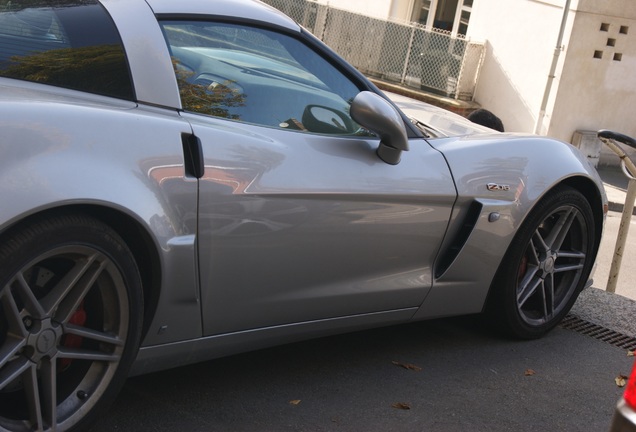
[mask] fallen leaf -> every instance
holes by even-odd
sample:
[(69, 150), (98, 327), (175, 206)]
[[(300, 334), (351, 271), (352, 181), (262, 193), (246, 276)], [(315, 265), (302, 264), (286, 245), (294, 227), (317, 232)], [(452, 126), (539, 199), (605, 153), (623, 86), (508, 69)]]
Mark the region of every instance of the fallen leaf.
[(531, 369), (527, 369), (524, 374), (526, 375), (524, 376), (532, 376), (536, 374), (536, 372), (535, 371)]
[(291, 400), (289, 403), (289, 404), (294, 405), (299, 405), (301, 402), (301, 400)]
[(397, 361), (392, 361), (392, 364), (404, 368), (408, 370), (416, 371), (420, 371), (423, 369), (422, 368), (412, 364), (407, 364), (401, 363)]
[(391, 405), (391, 407), (398, 409), (405, 410), (409, 410), (411, 409), (410, 404), (402, 402), (398, 402)]
[(617, 386), (622, 388), (623, 387), (626, 385), (628, 378), (628, 377), (621, 374), (615, 378), (615, 382)]

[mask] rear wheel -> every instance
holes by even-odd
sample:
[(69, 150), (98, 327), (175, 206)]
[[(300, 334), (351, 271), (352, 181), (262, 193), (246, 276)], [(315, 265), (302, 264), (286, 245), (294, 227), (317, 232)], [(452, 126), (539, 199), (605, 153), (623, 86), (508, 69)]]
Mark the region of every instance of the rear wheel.
[(569, 187), (560, 187), (548, 193), (529, 215), (512, 242), (497, 274), (491, 300), (494, 304), (493, 311), (499, 324), (515, 336), (523, 338), (536, 338), (543, 335), (558, 324), (571, 308), (588, 279), (595, 256), (595, 235), (593, 214), (589, 203), (581, 193)]
[(140, 277), (132, 255), (120, 237), (112, 230), (100, 222), (84, 216), (66, 216), (37, 221), (0, 244), (0, 385), (0, 428), (12, 431), (33, 431), (68, 430), (82, 428), (112, 401), (123, 383), (138, 348), (141, 330), (142, 308)]

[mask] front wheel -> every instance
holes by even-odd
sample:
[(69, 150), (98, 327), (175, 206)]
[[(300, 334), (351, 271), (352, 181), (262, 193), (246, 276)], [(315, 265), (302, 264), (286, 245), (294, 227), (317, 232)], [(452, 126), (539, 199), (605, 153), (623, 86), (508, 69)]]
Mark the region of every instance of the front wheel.
[(120, 237), (111, 229), (97, 220), (83, 216), (62, 216), (36, 221), (0, 243), (0, 430), (19, 431), (63, 431), (85, 428), (92, 418), (112, 401), (123, 383), (137, 351), (141, 330), (142, 304), (140, 277), (132, 255)]
[(499, 324), (515, 336), (527, 339), (540, 337), (557, 325), (569, 311), (588, 279), (595, 257), (595, 231), (594, 220), (590, 204), (580, 192), (568, 187), (560, 187), (548, 193), (531, 212), (513, 240), (495, 278), (490, 306)]

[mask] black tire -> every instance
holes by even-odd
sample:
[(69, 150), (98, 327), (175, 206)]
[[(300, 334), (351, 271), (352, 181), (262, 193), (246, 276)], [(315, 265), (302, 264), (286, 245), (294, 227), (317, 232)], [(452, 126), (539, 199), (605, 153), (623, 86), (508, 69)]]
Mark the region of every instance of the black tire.
[(494, 282), (489, 304), (489, 311), (496, 324), (512, 335), (524, 339), (534, 339), (542, 336), (557, 325), (569, 311), (588, 280), (595, 257), (595, 227), (591, 206), (581, 193), (571, 188), (563, 186), (550, 191), (533, 209), (515, 236), (502, 262)]
[(62, 431), (83, 429), (113, 401), (122, 386), (139, 347), (142, 324), (142, 290), (139, 272), (132, 255), (122, 239), (106, 225), (89, 217), (80, 215), (65, 215), (35, 221), (0, 243), (0, 369), (0, 430), (18, 431)]

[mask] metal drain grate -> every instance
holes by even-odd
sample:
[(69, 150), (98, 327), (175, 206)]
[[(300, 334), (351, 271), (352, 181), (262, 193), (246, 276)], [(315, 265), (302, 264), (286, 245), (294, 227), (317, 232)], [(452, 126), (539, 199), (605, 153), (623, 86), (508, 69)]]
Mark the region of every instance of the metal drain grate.
[(583, 334), (608, 343), (614, 346), (631, 351), (636, 351), (636, 338), (622, 334), (593, 323), (584, 320), (573, 315), (568, 314), (562, 321), (560, 324), (561, 327)]

